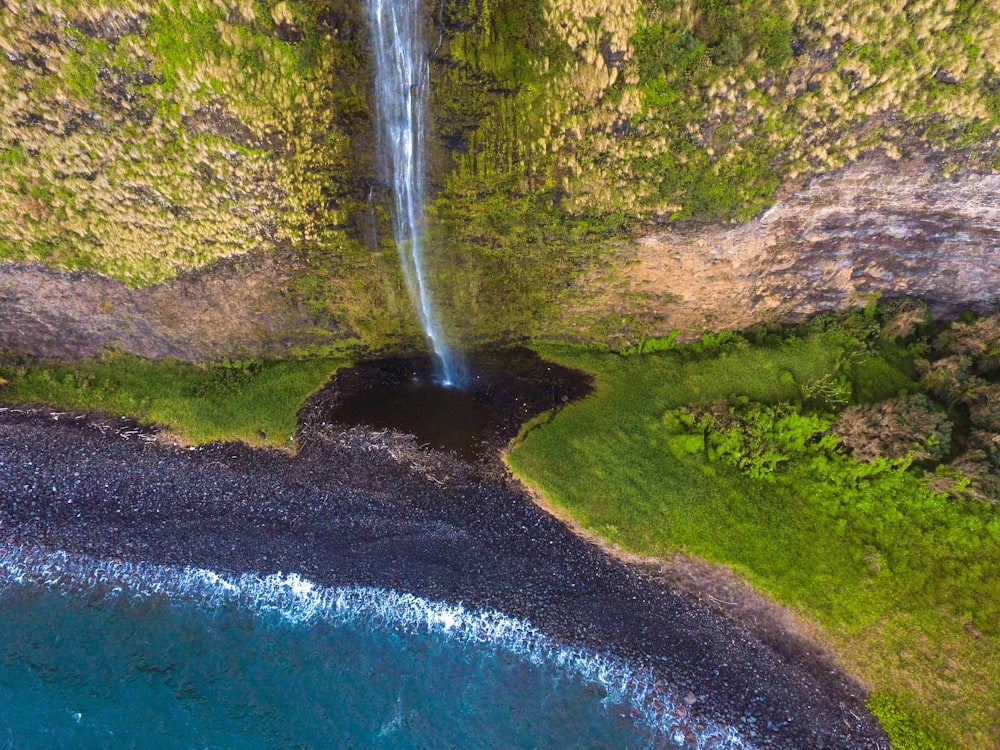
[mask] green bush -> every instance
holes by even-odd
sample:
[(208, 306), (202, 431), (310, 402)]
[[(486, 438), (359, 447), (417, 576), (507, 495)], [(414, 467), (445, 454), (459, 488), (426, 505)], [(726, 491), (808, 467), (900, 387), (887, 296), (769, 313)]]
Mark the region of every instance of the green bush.
[[(752, 402), (742, 396), (732, 402), (720, 401), (706, 408), (686, 408), (669, 411), (665, 417), (667, 423), (687, 427), (686, 432), (695, 432), (701, 435), (709, 461), (721, 460), (754, 479), (774, 481), (775, 473), (781, 465), (793, 460), (821, 456), (831, 459), (841, 439), (829, 432), (833, 419), (817, 414), (803, 414), (794, 406), (787, 404), (769, 405)], [(672, 438), (683, 440), (685, 445), (691, 445), (683, 431)]]
[(637, 354), (646, 354), (661, 351), (668, 351), (677, 347), (677, 338), (681, 332), (678, 328), (668, 335), (664, 337), (658, 337), (644, 338), (638, 346), (630, 347), (624, 349), (619, 353), (623, 356), (631, 356)]

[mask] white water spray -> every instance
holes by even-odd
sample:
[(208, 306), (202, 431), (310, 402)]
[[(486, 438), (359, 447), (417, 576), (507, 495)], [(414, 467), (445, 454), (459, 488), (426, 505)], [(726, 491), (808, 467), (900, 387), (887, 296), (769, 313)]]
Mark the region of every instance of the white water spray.
[(109, 560), (0, 542), (0, 595), (11, 586), (39, 586), (67, 595), (157, 597), (210, 610), (234, 605), (260, 615), (275, 615), (290, 623), (306, 626), (319, 621), (411, 634), (425, 634), (510, 654), (535, 665), (553, 665), (572, 678), (602, 687), (610, 704), (628, 707), (635, 721), (671, 745), (699, 750), (755, 750), (735, 729), (689, 714), (683, 702), (649, 670), (632, 666), (616, 657), (557, 642), (526, 621), (491, 610), (468, 609), (459, 604), (432, 601), (411, 594), (365, 586), (325, 587), (294, 574), (246, 574), (234, 577), (195, 567), (178, 568), (117, 560)]
[(426, 106), (429, 87), (429, 67), (421, 32), (419, 0), (367, 0), (366, 5), (375, 60), (375, 90), (378, 115), (379, 157), (382, 176), (392, 184), (394, 203), (393, 230), (408, 290), (437, 361), (439, 381), (446, 386), (461, 385), (462, 374), (458, 358), (445, 341), (435, 311), (424, 268), (424, 202), (425, 162), (424, 143)]

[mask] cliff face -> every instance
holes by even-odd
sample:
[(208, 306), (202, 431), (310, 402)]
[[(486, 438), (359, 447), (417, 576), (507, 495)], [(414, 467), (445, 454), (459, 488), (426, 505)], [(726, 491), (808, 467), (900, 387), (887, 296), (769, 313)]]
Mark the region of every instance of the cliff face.
[[(604, 323), (601, 335), (613, 346), (634, 343), (643, 336), (663, 335), (678, 327), (689, 335), (765, 322), (796, 320), (819, 311), (858, 305), (872, 294), (920, 297), (940, 316), (968, 308), (988, 310), (1000, 302), (1000, 175), (970, 173), (952, 179), (936, 176), (936, 165), (926, 160), (873, 159), (817, 178), (747, 224), (691, 226), (648, 234), (629, 243), (603, 273), (585, 276), (568, 295), (565, 307), (548, 328), (548, 335), (594, 337), (595, 321)], [(94, 274), (58, 272), (35, 265), (0, 264), (0, 347), (46, 356), (92, 355), (110, 347), (145, 356), (201, 360), (235, 355), (282, 354), (291, 350), (335, 344), (358, 335), (347, 320), (325, 315), (318, 318), (293, 288), (304, 261), (270, 254), (230, 262), (140, 290)]]
[[(994, 303), (997, 152), (1000, 128), (1000, 19), (981, 3), (916, 3), (901, 14), (877, 3), (791, 2), (704, 3), (698, 0), (426, 0), (425, 9), (431, 76), (427, 251), (436, 301), (449, 333), (461, 347), (520, 337), (551, 336), (621, 344), (672, 330), (735, 327), (851, 304), (871, 292), (925, 296), (940, 309)], [(108, 345), (141, 354), (192, 359), (283, 352), (354, 342), (374, 348), (422, 345), (387, 226), (391, 201), (376, 168), (367, 32), (361, 0), (207, 0), (196, 7), (178, 0), (0, 1), (0, 348), (43, 354), (95, 353)]]
[(172, 358), (196, 362), (231, 357), (258, 355), (276, 356), (300, 349), (330, 344), (347, 335), (333, 319), (325, 319), (322, 327), (287, 287), (298, 266), (293, 259), (272, 254), (254, 254), (215, 265), (207, 272), (192, 272), (170, 282), (135, 289), (115, 280), (91, 273), (57, 271), (37, 264), (0, 264), (0, 350), (16, 351), (47, 357), (67, 358), (98, 355), (108, 348), (151, 358)]
[(736, 226), (707, 226), (660, 231), (637, 239), (626, 272), (627, 290), (603, 302), (625, 319), (631, 317), (633, 330), (624, 334), (662, 335), (677, 327), (689, 332), (746, 327), (756, 323), (799, 319), (822, 310), (847, 307), (864, 302), (868, 295), (911, 296), (926, 300), (935, 314), (946, 315), (968, 308), (989, 309), (1000, 302), (1000, 175), (969, 173), (953, 178), (939, 177), (936, 163), (923, 159), (892, 161), (880, 157), (816, 178), (750, 222)]

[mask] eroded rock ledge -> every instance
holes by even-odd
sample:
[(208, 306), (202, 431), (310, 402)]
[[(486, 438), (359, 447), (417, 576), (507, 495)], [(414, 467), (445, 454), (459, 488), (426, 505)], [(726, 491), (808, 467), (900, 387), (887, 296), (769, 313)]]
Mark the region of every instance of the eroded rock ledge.
[(324, 321), (323, 329), (287, 288), (295, 273), (298, 260), (282, 251), (229, 258), (207, 269), (189, 272), (170, 282), (135, 289), (99, 274), (59, 271), (36, 264), (0, 263), (0, 351), (15, 351), (42, 357), (68, 358), (94, 356), (109, 348), (149, 358), (171, 358), (195, 362), (238, 356), (279, 356), (297, 348), (330, 343), (338, 337), (337, 321)]
[[(567, 311), (547, 325), (549, 334), (593, 337), (592, 321), (619, 314), (638, 322), (628, 334), (663, 335), (678, 327), (695, 336), (703, 330), (739, 329), (761, 322), (798, 320), (820, 311), (854, 306), (873, 293), (924, 298), (934, 314), (944, 317), (963, 309), (991, 310), (1000, 303), (1000, 174), (967, 173), (953, 178), (943, 177), (933, 161), (872, 159), (814, 179), (751, 222), (736, 226), (704, 225), (672, 228), (637, 238), (610, 271), (582, 278)], [(347, 310), (317, 320), (287, 288), (298, 270), (294, 254), (280, 251), (227, 260), (166, 283), (135, 290), (96, 274), (57, 272), (35, 264), (0, 263), (0, 349), (53, 357), (88, 356), (110, 347), (145, 357), (169, 357), (197, 361), (233, 356), (278, 356), (299, 348), (327, 344), (354, 334)]]
[(841, 309), (863, 302), (867, 295), (912, 296), (927, 300), (934, 315), (949, 316), (963, 309), (990, 310), (1000, 301), (1000, 175), (968, 173), (954, 178), (941, 177), (935, 163), (921, 158), (902, 162), (875, 158), (811, 180), (804, 188), (784, 198), (758, 218), (744, 225), (686, 227), (649, 234), (637, 240), (626, 292), (607, 304), (617, 313), (634, 315), (645, 325), (647, 335), (664, 334), (676, 328), (700, 334), (701, 330), (738, 329), (766, 321), (795, 321), (824, 310)]

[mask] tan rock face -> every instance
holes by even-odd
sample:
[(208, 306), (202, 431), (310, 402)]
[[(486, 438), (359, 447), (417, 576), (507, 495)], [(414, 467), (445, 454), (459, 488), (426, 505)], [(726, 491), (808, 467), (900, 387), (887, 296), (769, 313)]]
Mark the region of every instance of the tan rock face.
[[(818, 312), (863, 304), (870, 293), (923, 298), (938, 316), (969, 308), (987, 310), (1000, 304), (1000, 175), (969, 174), (953, 179), (939, 177), (931, 162), (878, 160), (860, 163), (814, 180), (749, 223), (736, 226), (684, 226), (637, 238), (612, 268), (578, 283), (578, 302), (551, 324), (551, 335), (610, 336), (612, 345), (681, 328), (689, 338), (707, 330), (740, 329), (760, 322), (797, 320)], [(32, 264), (0, 263), (0, 349), (54, 357), (92, 355), (110, 347), (152, 358), (166, 356), (195, 361), (234, 356), (280, 355), (292, 349), (331, 344), (355, 334), (346, 309), (317, 320), (287, 289), (297, 261), (281, 253), (266, 253), (224, 262), (164, 284), (134, 290), (97, 274), (66, 274)], [(596, 333), (592, 323), (614, 317), (631, 322), (618, 331)]]
[(273, 252), (231, 259), (162, 284), (133, 289), (117, 281), (92, 273), (65, 273), (34, 264), (0, 263), (0, 351), (15, 351), (45, 357), (66, 358), (97, 355), (109, 348), (151, 358), (172, 358), (196, 362), (244, 356), (279, 356), (295, 349), (332, 343), (344, 336), (334, 321), (315, 322), (286, 291), (295, 263)]
[(902, 162), (873, 159), (818, 178), (748, 224), (731, 227), (710, 226), (673, 229), (638, 238), (636, 264), (628, 269), (629, 292), (615, 303), (619, 313), (631, 313), (645, 323), (647, 335), (663, 334), (677, 328), (692, 332), (738, 328), (770, 320), (796, 320), (820, 311), (848, 307), (864, 301), (867, 295), (881, 292), (885, 297), (914, 296), (927, 300), (936, 313), (944, 315), (966, 308), (989, 308), (1000, 302), (1000, 174), (969, 174), (950, 179), (935, 175), (935, 165), (921, 160)]

